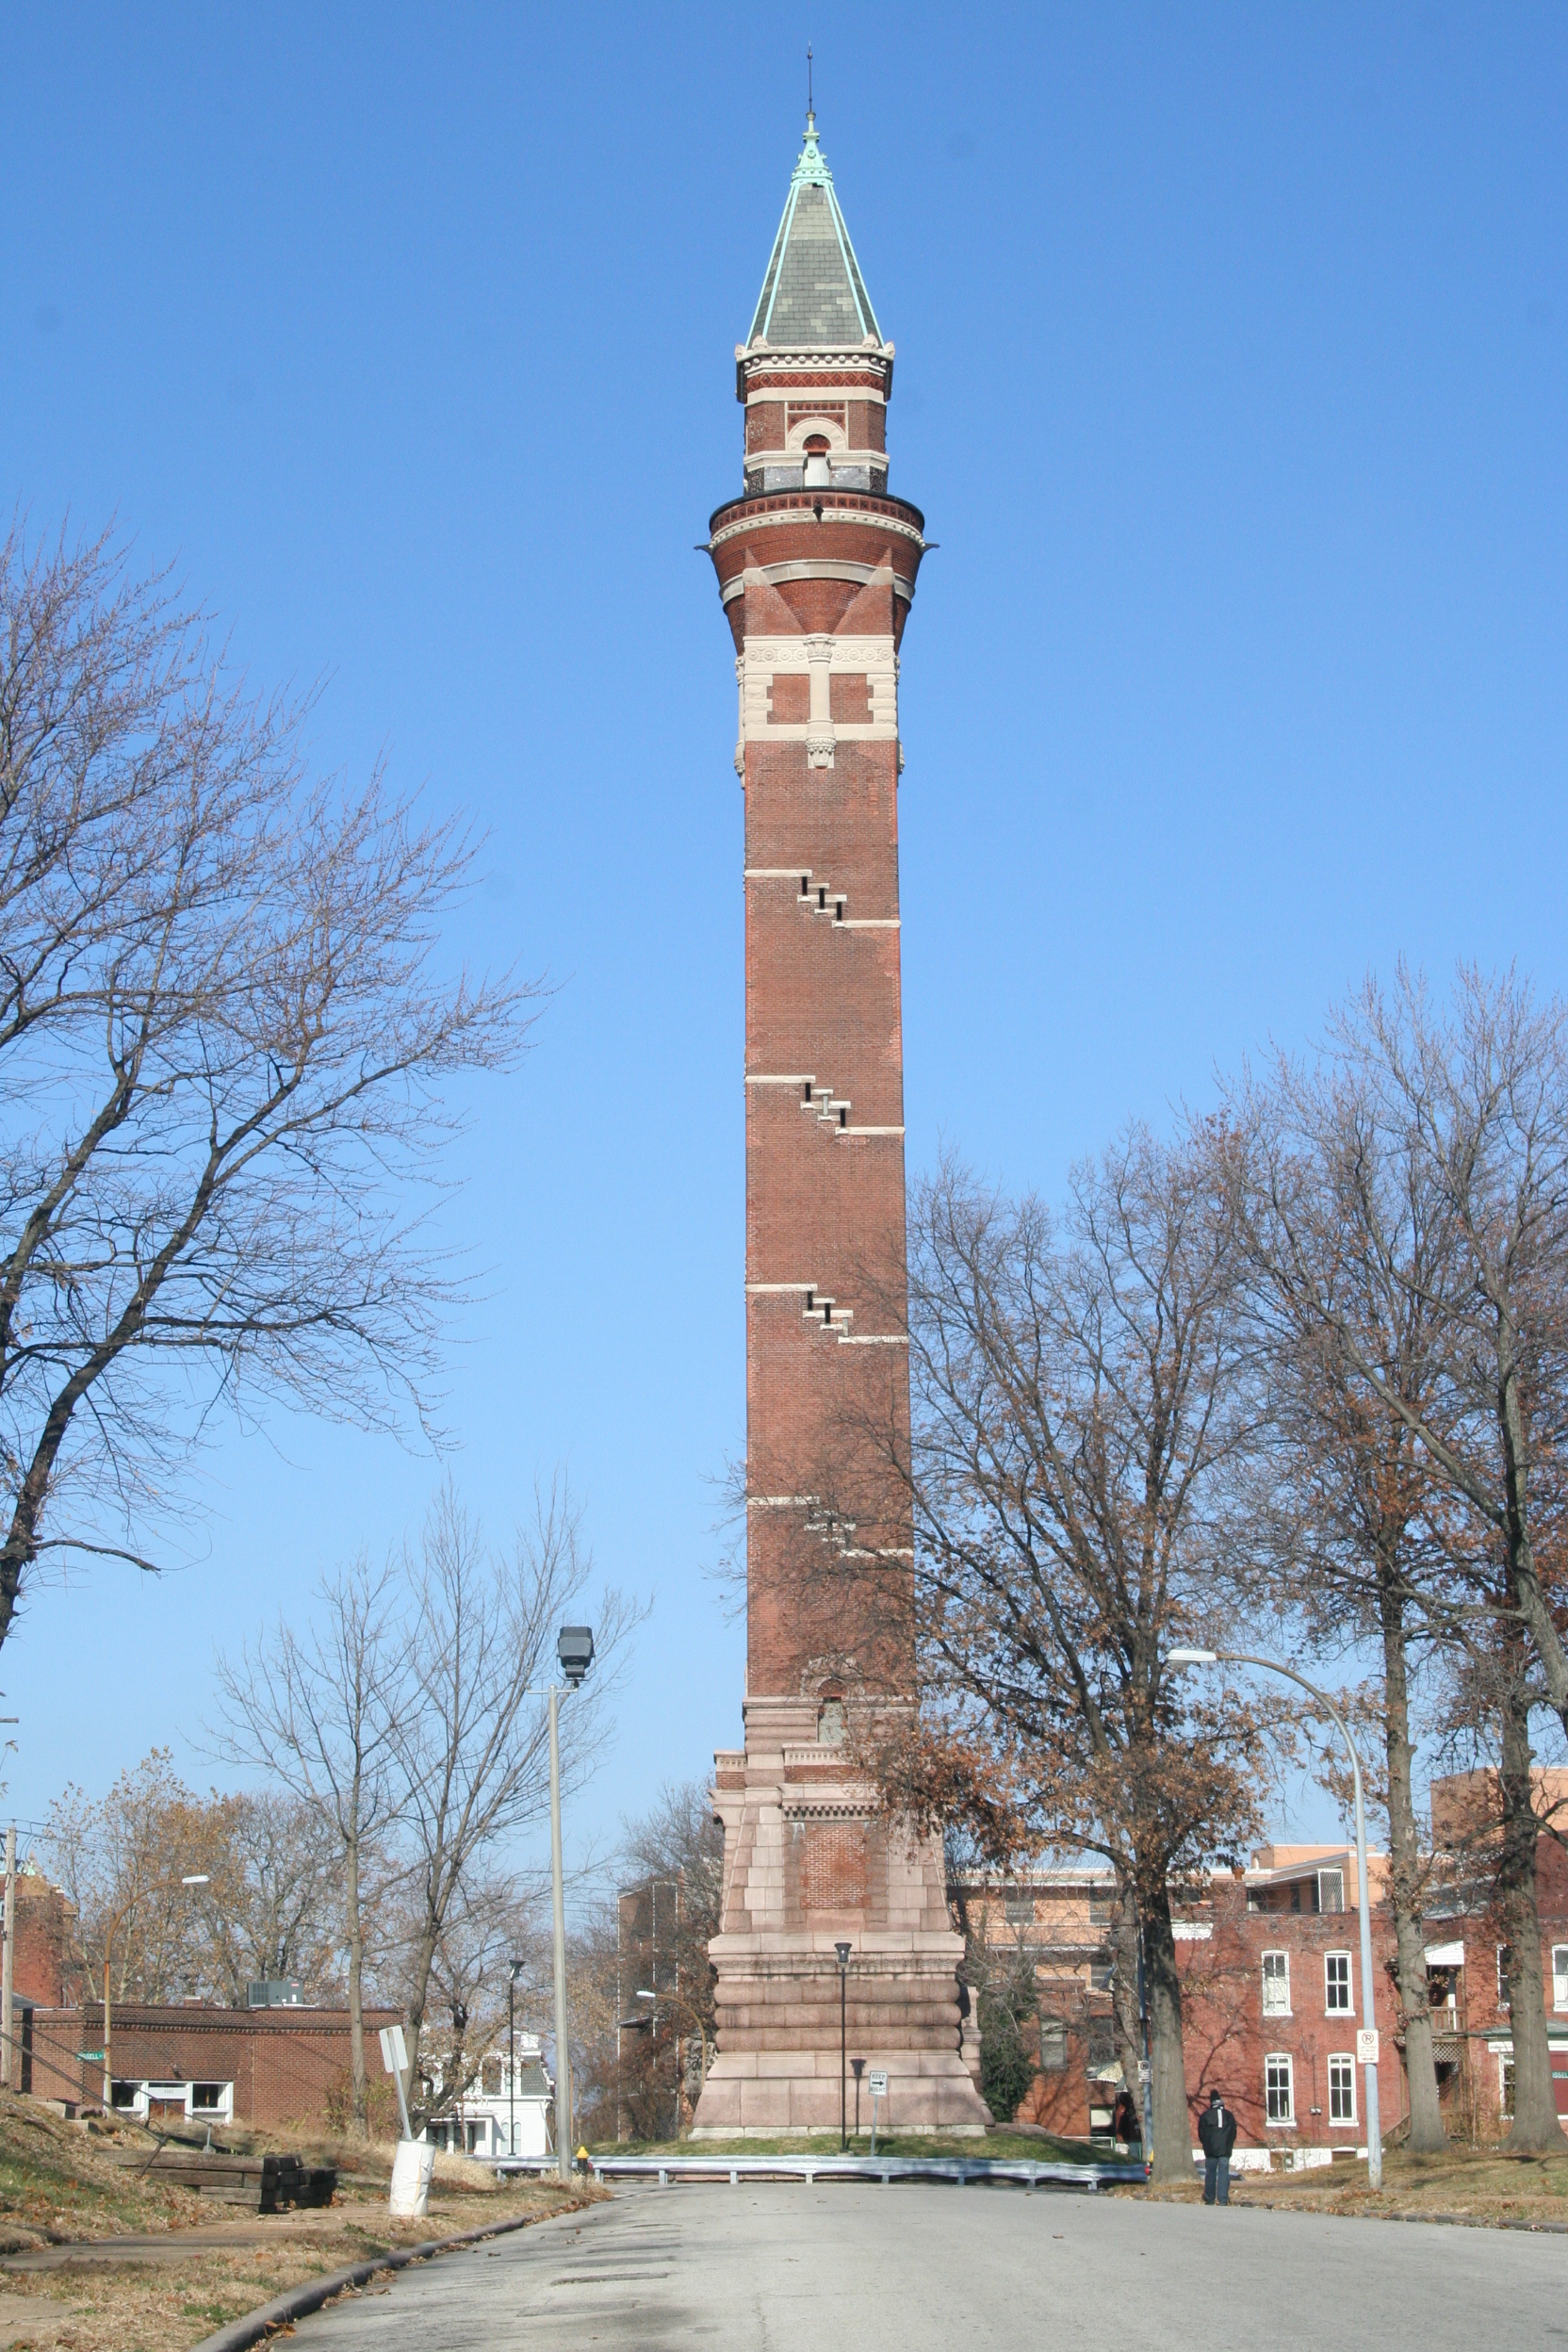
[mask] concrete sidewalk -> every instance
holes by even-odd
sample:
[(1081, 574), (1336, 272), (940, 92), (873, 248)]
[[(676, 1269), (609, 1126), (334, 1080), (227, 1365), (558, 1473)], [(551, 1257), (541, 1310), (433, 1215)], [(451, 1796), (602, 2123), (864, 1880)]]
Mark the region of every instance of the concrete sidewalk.
[(342, 2235), (346, 2224), (344, 2208), (323, 2208), (294, 2213), (212, 2223), (191, 2228), (71, 2241), (0, 2256), (0, 2276), (41, 2272), (86, 2263), (180, 2263), (209, 2252), (275, 2246)]
[(391, 2352), (414, 2341), (452, 2352), (663, 2352), (711, 2339), (727, 2352), (883, 2352), (883, 2347), (956, 2347), (957, 2352), (1320, 2352), (1325, 2342), (1437, 2352), (1535, 2352), (1568, 2344), (1568, 2246), (1562, 2238), (1054, 2194), (939, 2187), (778, 2186), (623, 2189), (609, 2206), (537, 2226), (502, 2244), (444, 2258), (298, 2324), (299, 2352)]

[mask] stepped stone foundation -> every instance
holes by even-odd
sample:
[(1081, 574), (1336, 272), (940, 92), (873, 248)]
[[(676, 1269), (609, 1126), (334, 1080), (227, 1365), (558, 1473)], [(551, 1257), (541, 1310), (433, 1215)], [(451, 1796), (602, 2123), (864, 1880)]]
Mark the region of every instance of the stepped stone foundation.
[[(878, 2127), (898, 2133), (981, 2133), (988, 2121), (960, 2047), (956, 1972), (964, 1949), (949, 1919), (939, 1841), (904, 1837), (868, 1810), (869, 1795), (817, 1741), (815, 1705), (757, 1700), (746, 1710), (747, 1749), (718, 1756), (716, 1803), (727, 1831), (724, 1927), (709, 1948), (718, 1972), (718, 2056), (710, 2068), (693, 2136), (722, 2137), (837, 2131), (841, 2115), (841, 1985), (835, 1941), (846, 1937), (853, 1947), (844, 1984), (844, 2050), (890, 2077)], [(870, 2098), (861, 2086), (861, 2123), (871, 2122)], [(853, 2119), (856, 2097), (851, 2076), (845, 2103)]]

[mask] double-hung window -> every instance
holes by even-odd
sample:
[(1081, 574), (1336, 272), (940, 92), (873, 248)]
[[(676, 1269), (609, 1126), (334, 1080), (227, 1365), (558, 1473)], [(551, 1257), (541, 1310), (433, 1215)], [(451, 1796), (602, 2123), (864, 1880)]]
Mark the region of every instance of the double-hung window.
[(1552, 1950), (1553, 2007), (1558, 2011), (1568, 2010), (1568, 1945), (1557, 1945)]
[(1291, 2015), (1288, 1955), (1284, 1951), (1266, 1951), (1262, 1956), (1263, 2014), (1266, 2017)]
[(1328, 2065), (1330, 2122), (1331, 2126), (1352, 2126), (1357, 2122), (1354, 2058), (1348, 2053), (1330, 2054)]
[(1275, 2053), (1266, 2056), (1266, 2110), (1267, 2122), (1272, 2125), (1290, 2125), (1294, 2123), (1293, 2060), (1288, 2054)]
[(1351, 1956), (1348, 1952), (1331, 1952), (1325, 1955), (1326, 2011), (1331, 2015), (1350, 2015), (1353, 2007), (1352, 1993)]

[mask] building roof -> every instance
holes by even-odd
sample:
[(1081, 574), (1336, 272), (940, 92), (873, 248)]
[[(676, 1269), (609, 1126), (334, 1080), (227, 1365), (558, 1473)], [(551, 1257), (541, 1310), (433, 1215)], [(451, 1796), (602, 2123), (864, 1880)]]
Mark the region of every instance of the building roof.
[(825, 158), (820, 150), (813, 114), (808, 114), (804, 145), (797, 161), (747, 341), (783, 349), (841, 348), (882, 339)]

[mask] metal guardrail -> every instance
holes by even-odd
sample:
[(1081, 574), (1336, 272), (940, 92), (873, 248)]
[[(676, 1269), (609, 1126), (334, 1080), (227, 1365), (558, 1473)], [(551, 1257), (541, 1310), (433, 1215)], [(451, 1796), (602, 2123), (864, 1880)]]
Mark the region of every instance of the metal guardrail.
[(862, 2180), (886, 2185), (898, 2180), (940, 2180), (962, 2186), (989, 2183), (1021, 2186), (1030, 2194), (1038, 2186), (1094, 2192), (1104, 2186), (1145, 2183), (1147, 2176), (1142, 2163), (1069, 2163), (954, 2157), (901, 2157), (844, 2155), (759, 2155), (755, 2156), (594, 2157), (590, 2160), (596, 2179), (656, 2178), (662, 2188), (676, 2180), (738, 2182), (746, 2179)]

